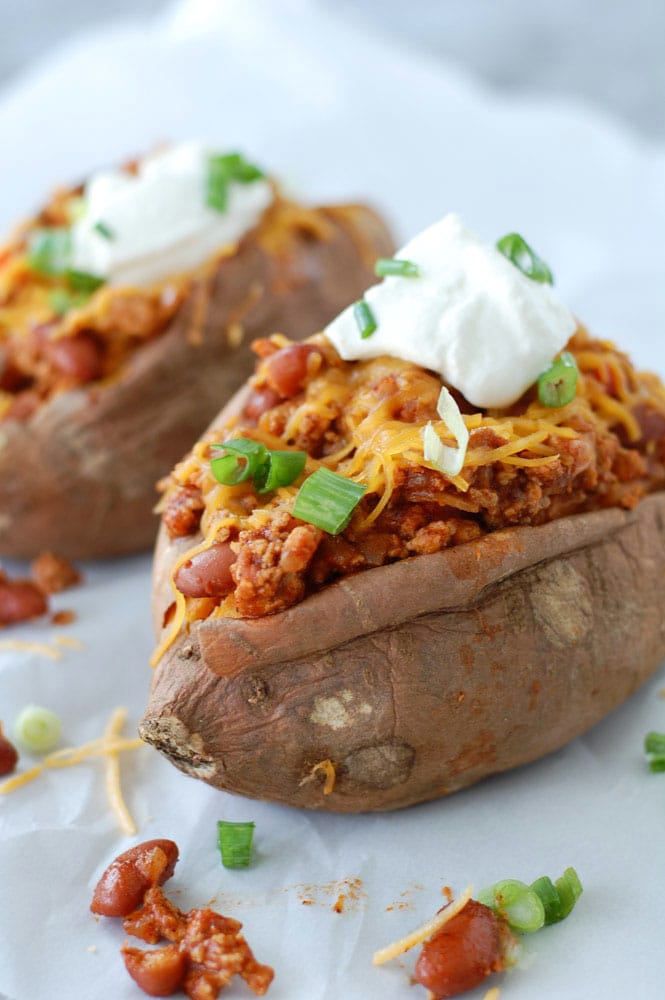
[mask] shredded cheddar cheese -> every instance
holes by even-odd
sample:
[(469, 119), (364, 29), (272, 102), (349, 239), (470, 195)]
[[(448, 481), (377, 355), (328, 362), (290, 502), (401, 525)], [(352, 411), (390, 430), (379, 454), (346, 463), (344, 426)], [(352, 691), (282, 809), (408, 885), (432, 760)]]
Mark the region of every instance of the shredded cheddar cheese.
[(469, 886), (453, 901), (423, 925), (401, 939), (375, 952), (373, 959), (373, 965), (379, 965), (398, 957), (415, 946), (423, 943), (430, 938), (463, 909), (472, 897), (473, 891), (473, 886)]
[(325, 759), (315, 764), (307, 775), (300, 781), (300, 787), (313, 781), (319, 775), (323, 775), (325, 779), (323, 786), (323, 794), (327, 796), (333, 792), (336, 779), (336, 771), (333, 762), (329, 759)]
[[(136, 831), (136, 825), (128, 810), (123, 798), (120, 783), (120, 776), (119, 755), (117, 750), (109, 750), (106, 755), (105, 766), (107, 795), (113, 811), (120, 827), (127, 835), (134, 835)], [(104, 736), (109, 740), (119, 737), (124, 725), (127, 713), (125, 707), (119, 707), (114, 710), (109, 719)]]
[(499, 988), (494, 987), (487, 991), (485, 995), (484, 1000), (499, 1000), (501, 993)]
[(0, 641), (0, 650), (5, 650), (30, 653), (41, 655), (53, 660), (61, 659), (63, 655), (61, 650), (54, 646), (42, 643), (25, 640), (10, 639)]

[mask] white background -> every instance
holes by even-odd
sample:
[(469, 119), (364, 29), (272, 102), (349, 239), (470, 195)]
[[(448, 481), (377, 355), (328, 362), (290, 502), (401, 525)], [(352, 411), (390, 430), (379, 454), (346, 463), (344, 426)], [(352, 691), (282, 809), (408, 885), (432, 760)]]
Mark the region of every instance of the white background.
[[(39, 201), (56, 181), (81, 177), (97, 164), (117, 161), (165, 137), (204, 136), (220, 147), (239, 147), (274, 169), (309, 198), (367, 197), (386, 212), (401, 239), (453, 208), (490, 240), (512, 228), (523, 232), (554, 270), (560, 294), (593, 329), (624, 344), (641, 363), (665, 372), (662, 232), (665, 228), (665, 149), (578, 104), (500, 93), (440, 59), (430, 59), (335, 18), (329, 5), (287, 0), (278, 6), (266, 0), (194, 0), (150, 26), (120, 26), (76, 43), (14, 84), (0, 103), (0, 224), (3, 228)], [(640, 752), (645, 731), (665, 728), (662, 672), (617, 713), (558, 755), (450, 798), (398, 814), (355, 818), (306, 814), (222, 795), (177, 773), (148, 748), (126, 758), (122, 780), (142, 838), (170, 835), (180, 844), (182, 858), (171, 886), (180, 906), (202, 905), (214, 896), (223, 911), (242, 920), (257, 957), (277, 968), (272, 1000), (364, 1000), (376, 997), (410, 1000), (424, 993), (409, 983), (410, 960), (377, 970), (371, 966), (372, 951), (419, 924), (441, 906), (441, 886), (480, 886), (509, 875), (530, 880), (575, 865), (586, 889), (572, 917), (526, 942), (533, 963), (497, 981), (504, 1000), (624, 1000), (662, 997), (662, 892), (665, 857), (659, 846), (665, 811), (665, 778), (648, 774)], [(108, 861), (131, 843), (119, 836), (107, 807), (98, 764), (50, 774), (0, 802), (0, 994), (15, 1000), (137, 998), (117, 953), (123, 935), (113, 921), (95, 921), (87, 910), (93, 885)], [(55, 607), (76, 607), (78, 622), (68, 630), (85, 644), (57, 661), (0, 649), (0, 719), (10, 720), (28, 700), (48, 705), (62, 716), (67, 742), (78, 743), (100, 734), (111, 708), (126, 703), (133, 726), (140, 716), (149, 683), (148, 557), (88, 568), (85, 588), (57, 599)], [(215, 822), (221, 818), (257, 821), (257, 863), (246, 872), (224, 872), (215, 851)], [(337, 915), (331, 907), (352, 877), (362, 879), (362, 896)], [(54, 630), (45, 624), (14, 629), (10, 637), (49, 640)], [(225, 995), (248, 995), (241, 983)]]

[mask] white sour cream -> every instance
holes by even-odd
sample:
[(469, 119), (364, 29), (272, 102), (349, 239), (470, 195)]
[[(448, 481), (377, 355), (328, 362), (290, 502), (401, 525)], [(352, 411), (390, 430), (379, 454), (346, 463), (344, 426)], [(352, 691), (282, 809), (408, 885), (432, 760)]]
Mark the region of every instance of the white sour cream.
[[(227, 210), (220, 212), (206, 205), (208, 164), (211, 151), (202, 144), (192, 142), (165, 149), (142, 159), (136, 176), (120, 169), (96, 173), (87, 183), (84, 195), (85, 212), (72, 226), (72, 268), (102, 277), (110, 283), (144, 286), (181, 272), (197, 268), (218, 250), (237, 241), (256, 224), (273, 199), (273, 191), (268, 180), (259, 179), (246, 184), (233, 182), (229, 185)], [(98, 230), (98, 226), (107, 231), (108, 237)]]
[(372, 335), (362, 340), (352, 306), (339, 315), (324, 331), (344, 360), (370, 359), (383, 355), (396, 357), (436, 371), (445, 382), (459, 390), (472, 405), (484, 408), (505, 407), (515, 402), (550, 364), (577, 327), (573, 314), (556, 296), (549, 284), (541, 284), (527, 277), (498, 250), (469, 231), (457, 215), (451, 214), (423, 231), (396, 253), (394, 257), (418, 264), (419, 277), (388, 277), (365, 293), (365, 298), (379, 327)]

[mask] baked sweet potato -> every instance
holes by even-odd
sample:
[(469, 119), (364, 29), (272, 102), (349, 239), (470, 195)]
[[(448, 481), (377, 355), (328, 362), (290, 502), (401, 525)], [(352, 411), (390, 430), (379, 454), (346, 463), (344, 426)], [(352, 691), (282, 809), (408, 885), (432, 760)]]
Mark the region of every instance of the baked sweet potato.
[[(227, 790), (301, 807), (346, 812), (394, 809), (443, 795), (556, 750), (617, 708), (665, 657), (665, 492), (665, 395), (654, 376), (637, 376), (624, 356), (579, 331), (571, 343), (581, 369), (577, 401), (546, 415), (530, 393), (513, 409), (505, 426), (495, 417), (476, 420), (469, 447), (477, 465), (464, 470), (463, 490), (408, 459), (394, 474), (392, 500), (369, 527), (366, 522), (377, 497), (368, 492), (338, 540), (316, 536), (300, 590), (292, 588), (295, 572), (274, 577), (289, 544), (273, 550), (267, 528), (228, 535), (225, 519), (233, 489), (247, 507), (263, 504), (261, 526), (293, 497), (252, 497), (248, 486), (230, 487), (224, 501), (213, 484), (201, 529), (169, 530), (166, 515), (154, 562), (154, 615), (160, 641), (149, 703), (139, 732), (184, 772)], [(349, 414), (388, 406), (401, 435), (428, 418), (439, 383), (431, 374), (392, 359), (344, 365), (321, 337), (308, 342), (322, 353), (321, 367), (293, 389), (293, 397), (251, 421), (247, 401), (270, 380), (271, 355), (264, 349), (256, 378), (230, 402), (194, 452), (198, 472), (192, 476), (192, 458), (175, 471), (164, 513), (189, 481), (206, 496), (206, 474), (215, 443), (243, 434), (273, 446), (280, 426), (285, 447), (310, 441), (310, 452), (331, 463), (348, 428)], [(230, 585), (197, 594), (192, 570), (206, 534), (235, 553)], [(313, 430), (315, 406), (329, 385), (350, 386), (345, 414)], [(630, 443), (626, 429), (600, 413), (612, 390), (604, 376), (612, 369), (623, 388), (622, 420), (636, 423)], [(531, 425), (549, 419), (549, 428), (532, 453), (528, 444)], [(525, 428), (506, 463), (504, 437), (522, 420)], [(184, 619), (174, 619), (174, 579), (188, 610)], [(254, 599), (273, 611), (263, 614), (245, 593), (255, 581)], [(290, 539), (303, 526), (293, 517), (286, 528)]]
[[(87, 302), (63, 318), (49, 313), (46, 295), (63, 295), (58, 279), (33, 280), (41, 299), (34, 324), (29, 316), (19, 337), (13, 334), (18, 309), (30, 309), (29, 286), (33, 278), (24, 264), (22, 240), (0, 262), (0, 555), (28, 558), (47, 548), (74, 559), (116, 556), (151, 547), (156, 531), (154, 485), (173, 465), (251, 370), (250, 340), (285, 327), (298, 339), (330, 318), (369, 285), (375, 258), (391, 249), (391, 239), (381, 219), (366, 206), (352, 205), (307, 209), (277, 199), (258, 225), (245, 235), (231, 254), (226, 250), (204, 268), (156, 291), (103, 287)], [(58, 223), (59, 201), (39, 218), (40, 225)]]

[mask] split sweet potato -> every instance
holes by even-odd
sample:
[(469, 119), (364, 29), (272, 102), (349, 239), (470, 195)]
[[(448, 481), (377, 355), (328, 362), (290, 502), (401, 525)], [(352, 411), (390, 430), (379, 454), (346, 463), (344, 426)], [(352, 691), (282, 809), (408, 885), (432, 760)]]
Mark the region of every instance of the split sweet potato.
[(283, 328), (297, 338), (309, 334), (364, 291), (372, 280), (374, 260), (392, 250), (391, 238), (381, 218), (363, 205), (348, 205), (311, 210), (318, 226), (290, 226), (282, 238), (273, 230), (265, 240), (252, 231), (241, 241), (235, 253), (221, 257), (213, 273), (196, 280), (166, 329), (134, 350), (115, 376), (95, 382), (95, 372), (85, 384), (57, 394), (38, 405), (30, 415), (7, 416), (0, 425), (0, 555), (27, 558), (49, 548), (71, 559), (117, 556), (149, 548), (156, 533), (154, 485), (189, 447), (252, 368), (251, 340)]
[[(502, 529), (449, 549), (409, 558), (343, 578), (285, 610), (256, 619), (212, 618), (190, 622), (156, 664), (149, 704), (140, 727), (141, 735), (183, 771), (225, 790), (307, 808), (346, 812), (394, 809), (440, 796), (559, 749), (615, 709), (655, 670), (665, 655), (665, 493), (659, 491), (641, 500), (634, 510), (607, 509), (561, 517), (543, 525)], [(198, 536), (171, 539), (162, 527), (153, 569), (155, 626), (159, 634), (174, 596), (168, 580), (176, 560), (195, 544)], [(243, 407), (247, 390), (242, 390), (214, 423), (218, 426)]]

